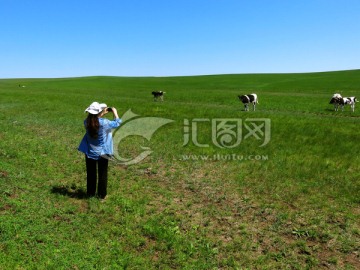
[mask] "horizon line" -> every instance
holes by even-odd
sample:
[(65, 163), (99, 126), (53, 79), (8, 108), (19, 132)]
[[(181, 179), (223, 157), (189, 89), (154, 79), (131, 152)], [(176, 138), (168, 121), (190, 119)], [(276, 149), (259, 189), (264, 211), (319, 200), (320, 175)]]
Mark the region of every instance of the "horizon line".
[(47, 77), (8, 77), (0, 78), (0, 80), (4, 80), (29, 79), (64, 79), (77, 78), (100, 77), (111, 77), (134, 78), (161, 78), (184, 77), (192, 77), (213, 76), (236, 75), (275, 75), (298, 74), (306, 74), (327, 73), (338, 72), (355, 71), (360, 70), (360, 67), (355, 69), (348, 69), (320, 71), (298, 72), (252, 72), (246, 73), (248, 72), (242, 73), (221, 73), (205, 74), (183, 75), (158, 75), (160, 76), (152, 75), (91, 75), (75, 76), (77, 75), (71, 76)]

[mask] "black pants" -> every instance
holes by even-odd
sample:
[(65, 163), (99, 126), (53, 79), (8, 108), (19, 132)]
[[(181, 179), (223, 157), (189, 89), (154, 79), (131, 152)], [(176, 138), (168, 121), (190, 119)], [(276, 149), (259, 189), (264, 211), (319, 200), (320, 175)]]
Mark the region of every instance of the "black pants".
[[(90, 196), (95, 196), (96, 194), (96, 186), (98, 185), (97, 193), (98, 197), (103, 198), (105, 198), (107, 194), (107, 185), (108, 163), (108, 159), (102, 158), (98, 160), (91, 159), (86, 156), (85, 155), (86, 160), (87, 180), (87, 195)], [(98, 177), (98, 182), (97, 180)]]

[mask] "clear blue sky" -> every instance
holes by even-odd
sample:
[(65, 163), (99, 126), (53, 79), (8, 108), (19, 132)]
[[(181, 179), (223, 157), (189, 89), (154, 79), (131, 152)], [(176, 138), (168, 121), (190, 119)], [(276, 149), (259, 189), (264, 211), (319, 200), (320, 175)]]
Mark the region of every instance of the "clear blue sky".
[(311, 72), (356, 69), (360, 69), (360, 0), (95, 0), (0, 0), (0, 78), (25, 78), (68, 77), (102, 75), (119, 76), (170, 76), (241, 73), (274, 73)]

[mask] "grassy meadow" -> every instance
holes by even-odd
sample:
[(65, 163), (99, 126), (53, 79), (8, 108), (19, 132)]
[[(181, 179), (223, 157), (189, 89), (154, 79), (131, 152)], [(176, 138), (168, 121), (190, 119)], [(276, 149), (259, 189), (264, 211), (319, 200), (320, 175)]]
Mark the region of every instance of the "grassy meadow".
[[(360, 207), (360, 161), (359, 152), (360, 102), (352, 113), (347, 106), (344, 111), (335, 112), (329, 102), (333, 93), (340, 93), (344, 96), (360, 96), (360, 70), (333, 72), (294, 74), (254, 74), (172, 77), (93, 77), (46, 79), (0, 79), (0, 269), (360, 269)], [(104, 201), (86, 197), (86, 177), (84, 156), (76, 150), (84, 132), (83, 121), (86, 116), (84, 110), (93, 101), (103, 102), (118, 109), (119, 116), (130, 110), (141, 117), (156, 117), (174, 120), (157, 130), (149, 141), (139, 136), (129, 136), (118, 145), (122, 157), (135, 157), (143, 151), (141, 146), (150, 147), (152, 154), (138, 164), (125, 166), (112, 161), (109, 165), (108, 198)], [(211, 139), (211, 119), (241, 119), (244, 124), (248, 118), (271, 120), (271, 139), (263, 148), (255, 136), (244, 139), (235, 148), (219, 148)], [(209, 147), (199, 147), (191, 141), (185, 145), (184, 120), (193, 123), (197, 119), (210, 119), (198, 123), (197, 140)], [(236, 96), (256, 92), (260, 100), (256, 111), (245, 112)], [(154, 89), (166, 91), (164, 102), (154, 102), (151, 93)]]

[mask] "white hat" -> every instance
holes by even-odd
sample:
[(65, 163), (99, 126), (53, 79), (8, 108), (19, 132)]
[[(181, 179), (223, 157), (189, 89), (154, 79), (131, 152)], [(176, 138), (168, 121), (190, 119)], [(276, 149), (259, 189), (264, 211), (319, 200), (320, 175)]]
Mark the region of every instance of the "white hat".
[(99, 104), (98, 102), (94, 102), (84, 111), (89, 113), (92, 114), (99, 114), (103, 109), (107, 108), (107, 105), (104, 103)]

